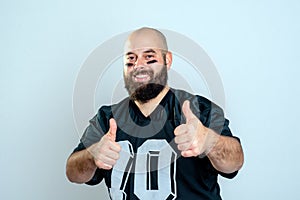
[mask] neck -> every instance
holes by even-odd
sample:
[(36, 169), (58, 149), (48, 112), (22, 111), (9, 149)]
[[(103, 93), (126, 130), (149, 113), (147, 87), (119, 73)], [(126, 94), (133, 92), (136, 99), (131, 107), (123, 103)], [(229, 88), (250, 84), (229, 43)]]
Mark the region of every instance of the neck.
[(143, 114), (143, 115), (147, 117), (148, 116), (152, 113), (159, 104), (164, 97), (167, 93), (169, 91), (169, 87), (167, 86), (165, 86), (163, 90), (154, 98), (145, 103), (142, 103), (138, 101), (135, 101), (135, 103)]

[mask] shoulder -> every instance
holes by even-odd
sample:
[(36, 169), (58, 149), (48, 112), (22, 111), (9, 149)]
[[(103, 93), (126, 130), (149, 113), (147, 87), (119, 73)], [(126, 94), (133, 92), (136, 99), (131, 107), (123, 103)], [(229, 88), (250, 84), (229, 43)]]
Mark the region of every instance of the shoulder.
[(98, 111), (98, 115), (102, 116), (113, 117), (114, 113), (116, 112), (120, 112), (120, 110), (124, 109), (124, 107), (128, 106), (129, 100), (129, 98), (126, 98), (121, 101), (115, 104), (108, 105), (104, 105), (99, 108)]
[(178, 107), (177, 109), (179, 113), (181, 113), (181, 109), (184, 101), (189, 99), (190, 103), (190, 107), (194, 114), (201, 120), (204, 125), (209, 126), (210, 122), (220, 121), (220, 123), (224, 122), (224, 113), (222, 108), (207, 98), (199, 95), (192, 94), (186, 91), (182, 90), (175, 89), (171, 89), (175, 98), (177, 102)]
[(210, 100), (202, 96), (198, 95), (194, 95), (185, 91), (181, 90), (172, 90), (175, 92), (173, 92), (176, 97), (180, 103), (180, 104), (182, 108), (182, 105), (185, 100), (189, 100), (190, 102), (190, 107), (193, 112), (203, 124), (205, 126), (215, 131), (216, 133), (228, 136), (232, 136), (232, 134), (229, 128), (229, 120), (225, 118), (223, 109), (219, 106)]
[(194, 107), (194, 109), (199, 108), (197, 109), (204, 110), (214, 108), (221, 109), (220, 107), (213, 102), (207, 98), (203, 96), (196, 94), (192, 94), (184, 90), (177, 89), (171, 88), (171, 90), (175, 97), (180, 103), (181, 106), (185, 100), (189, 100), (191, 104), (191, 107)]
[(97, 116), (100, 118), (106, 118), (108, 121), (111, 118), (116, 117), (124, 108), (128, 107), (129, 102), (129, 98), (126, 98), (115, 104), (109, 105), (105, 105), (101, 106), (98, 110)]

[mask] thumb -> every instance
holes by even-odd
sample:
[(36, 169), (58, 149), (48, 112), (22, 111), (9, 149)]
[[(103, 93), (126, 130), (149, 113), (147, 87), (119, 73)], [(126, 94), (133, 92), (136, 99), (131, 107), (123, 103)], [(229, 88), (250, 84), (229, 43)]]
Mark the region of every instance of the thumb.
[(115, 120), (112, 118), (109, 120), (109, 126), (110, 128), (108, 133), (111, 140), (115, 141), (116, 139), (117, 124)]
[(189, 100), (185, 100), (182, 107), (182, 111), (186, 119), (186, 123), (187, 122), (192, 119), (196, 117), (195, 116), (190, 108), (190, 104)]

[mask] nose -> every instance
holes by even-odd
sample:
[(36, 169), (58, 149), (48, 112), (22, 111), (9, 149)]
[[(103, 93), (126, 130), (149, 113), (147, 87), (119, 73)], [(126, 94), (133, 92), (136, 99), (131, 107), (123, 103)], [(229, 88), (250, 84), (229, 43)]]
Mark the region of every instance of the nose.
[(144, 60), (140, 58), (138, 58), (135, 63), (134, 68), (144, 68)]

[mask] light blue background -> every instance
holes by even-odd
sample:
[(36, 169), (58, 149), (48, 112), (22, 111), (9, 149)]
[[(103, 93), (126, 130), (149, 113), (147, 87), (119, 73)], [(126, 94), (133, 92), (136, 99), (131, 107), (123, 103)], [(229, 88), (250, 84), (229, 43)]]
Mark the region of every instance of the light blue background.
[(299, 18), (300, 2), (295, 0), (251, 1), (157, 1), (61, 1), (57, 0), (47, 1), (30, 0), (26, 1), (0, 1), (0, 53), (1, 57), (0, 68), (0, 117), (1, 121), (0, 160), (0, 199), (18, 200), (23, 199), (73, 199), (108, 199), (106, 190), (103, 185), (96, 187), (72, 184), (67, 181), (65, 175), (65, 161), (79, 140), (73, 119), (72, 98), (74, 84), (82, 63), (98, 45), (115, 35), (143, 26), (167, 29), (182, 33), (202, 46), (214, 62), (222, 78), (226, 96), (226, 115), (231, 121), (231, 130), (241, 138), (245, 153), (245, 165), (237, 177), (233, 180), (220, 179), (223, 198), (228, 200), (279, 199), (298, 199), (300, 194), (299, 185), (300, 172), (299, 151), (300, 140), (299, 115), (300, 90), (299, 85), (299, 63), (300, 27)]

